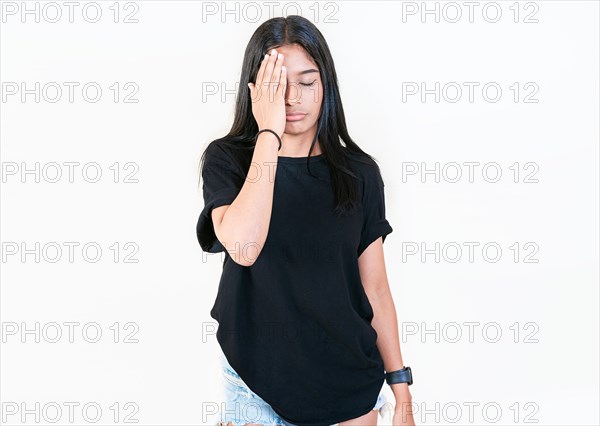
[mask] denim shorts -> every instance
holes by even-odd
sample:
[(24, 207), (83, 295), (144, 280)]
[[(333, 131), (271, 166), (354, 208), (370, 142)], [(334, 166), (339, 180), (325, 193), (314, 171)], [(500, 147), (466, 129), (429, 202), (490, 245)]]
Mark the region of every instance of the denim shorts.
[[(247, 386), (226, 359), (225, 355), (221, 351), (220, 358), (225, 388), (225, 401), (224, 408), (221, 412), (221, 420), (219, 425), (228, 426), (230, 422), (235, 426), (243, 426), (248, 423), (255, 423), (266, 426), (294, 426), (294, 425), (282, 419), (272, 408), (272, 407), (251, 390)], [(386, 398), (382, 390), (379, 395), (373, 410), (379, 410), (386, 402)], [(383, 416), (381, 410), (379, 415)], [(336, 423), (334, 426), (340, 425)]]

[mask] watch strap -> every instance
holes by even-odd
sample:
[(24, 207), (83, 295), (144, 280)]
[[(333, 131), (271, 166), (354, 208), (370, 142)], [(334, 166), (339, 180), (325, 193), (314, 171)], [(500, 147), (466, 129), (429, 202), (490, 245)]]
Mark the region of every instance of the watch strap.
[(412, 372), (410, 367), (407, 366), (402, 369), (391, 372), (385, 374), (387, 384), (390, 385), (398, 383), (408, 383), (409, 386), (413, 384)]

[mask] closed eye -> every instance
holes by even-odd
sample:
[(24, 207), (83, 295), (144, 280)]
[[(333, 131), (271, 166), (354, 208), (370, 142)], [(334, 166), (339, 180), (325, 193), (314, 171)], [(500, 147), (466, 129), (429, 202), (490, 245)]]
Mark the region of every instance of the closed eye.
[(300, 85), (305, 86), (310, 86), (314, 85), (317, 80), (316, 79), (311, 83), (299, 83)]

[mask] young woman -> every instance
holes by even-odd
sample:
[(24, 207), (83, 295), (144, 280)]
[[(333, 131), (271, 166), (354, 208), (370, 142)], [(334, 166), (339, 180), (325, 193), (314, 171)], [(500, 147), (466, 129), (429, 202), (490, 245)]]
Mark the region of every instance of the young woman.
[[(197, 224), (197, 238), (203, 250), (212, 253), (226, 251), (217, 297), (210, 315), (220, 323), (217, 334), (226, 386), (226, 402), (222, 412), (223, 425), (349, 426), (377, 424), (377, 413), (386, 400), (381, 390), (385, 379), (395, 395), (394, 425), (412, 425), (409, 367), (404, 367), (400, 351), (396, 313), (386, 275), (383, 242), (392, 229), (385, 217), (384, 185), (378, 165), (348, 135), (333, 59), (322, 34), (311, 22), (297, 15), (267, 20), (253, 33), (245, 52), (234, 122), (228, 135), (209, 143), (201, 158), (204, 205)], [(373, 90), (381, 88), (380, 82), (372, 83)]]

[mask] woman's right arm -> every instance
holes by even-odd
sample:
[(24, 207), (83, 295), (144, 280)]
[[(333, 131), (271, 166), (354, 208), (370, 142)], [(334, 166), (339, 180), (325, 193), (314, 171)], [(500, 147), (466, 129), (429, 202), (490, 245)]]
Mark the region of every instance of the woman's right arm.
[[(216, 235), (235, 262), (243, 266), (251, 266), (258, 257), (266, 240), (272, 211), (274, 184), (279, 144), (277, 138), (270, 132), (261, 132), (257, 139), (248, 176), (235, 200), (230, 204), (213, 209), (211, 214)], [(252, 109), (260, 131), (267, 128), (274, 130), (281, 138), (285, 129), (285, 95), (287, 83), (287, 74), (283, 62), (283, 55), (275, 53), (265, 57), (257, 74), (256, 84), (249, 83), (253, 105)]]
[(235, 262), (243, 266), (251, 266), (259, 255), (266, 239), (272, 211), (275, 166), (277, 162), (279, 144), (275, 136), (269, 132), (264, 132), (259, 135), (255, 148), (250, 171), (246, 180), (235, 200), (229, 205), (222, 206), (212, 210), (212, 217), (216, 235)]

